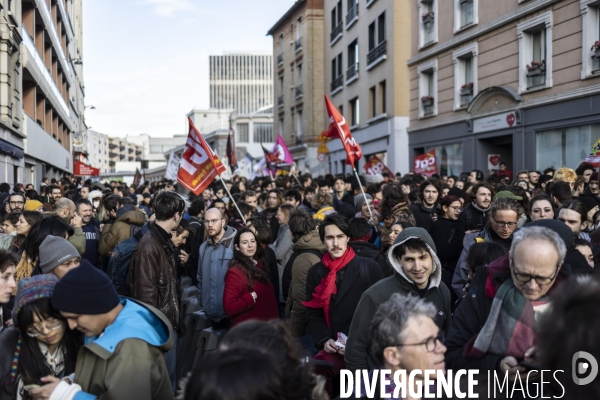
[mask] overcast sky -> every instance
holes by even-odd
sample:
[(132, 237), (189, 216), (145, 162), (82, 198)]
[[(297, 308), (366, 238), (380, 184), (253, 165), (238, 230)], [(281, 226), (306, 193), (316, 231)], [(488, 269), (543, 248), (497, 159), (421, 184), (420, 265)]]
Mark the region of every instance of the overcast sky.
[(225, 51), (272, 51), (272, 38), (265, 34), (296, 0), (125, 0), (85, 0), (83, 4), (83, 62), (86, 106), (96, 106), (94, 110), (87, 109), (85, 116), (87, 125), (96, 131), (115, 136), (137, 135), (144, 132), (154, 136), (169, 136), (186, 132), (185, 115), (194, 108), (207, 108), (209, 104), (209, 86), (208, 55), (221, 55)]

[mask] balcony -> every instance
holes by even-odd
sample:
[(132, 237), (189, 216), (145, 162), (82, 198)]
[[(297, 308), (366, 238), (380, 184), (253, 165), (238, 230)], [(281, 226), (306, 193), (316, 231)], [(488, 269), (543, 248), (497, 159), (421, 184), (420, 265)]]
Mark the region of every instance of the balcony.
[(302, 36), (295, 41), (295, 51), (296, 53), (302, 50)]
[(112, 158), (113, 158), (118, 156), (118, 153), (112, 152), (112, 151), (108, 153), (109, 157)]
[(336, 27), (332, 30), (330, 37), (330, 45), (333, 45), (342, 35), (344, 27), (342, 22), (340, 21)]
[(122, 151), (126, 150), (125, 149), (125, 145), (124, 144), (120, 144), (119, 149)]
[(134, 152), (134, 148), (130, 147), (129, 146), (128, 151), (129, 153), (133, 153)]
[(115, 167), (115, 163), (116, 165), (115, 161), (109, 161), (108, 163), (110, 167)]
[(369, 70), (379, 63), (387, 58), (387, 42), (388, 41), (384, 40), (367, 54), (367, 65), (366, 69)]
[(359, 68), (359, 64), (357, 61), (356, 63), (352, 65), (347, 69), (346, 74), (346, 84), (353, 82), (357, 79), (358, 79)]
[(277, 65), (279, 66), (283, 64), (283, 52), (277, 55)]
[(135, 151), (136, 156), (137, 155), (141, 155), (142, 154), (142, 150), (138, 149)]
[(358, 19), (358, 4), (356, 4), (351, 8), (350, 8), (346, 16), (346, 29), (349, 29)]
[(118, 145), (113, 143), (110, 143), (109, 146), (110, 149), (114, 149), (118, 147)]
[(279, 97), (278, 95), (278, 99), (277, 101), (278, 107), (283, 107), (284, 103), (284, 95), (280, 95)]
[(295, 98), (297, 99), (303, 96), (303, 86), (304, 85), (300, 84), (295, 87)]
[(337, 93), (338, 90), (343, 87), (344, 82), (344, 78), (343, 75), (340, 75), (332, 81), (331, 86), (331, 94)]
[(121, 154), (120, 157), (121, 161), (122, 160), (126, 159), (126, 155), (125, 154)]
[(140, 162), (142, 161), (142, 158), (141, 157), (137, 157), (136, 156), (135, 161)]

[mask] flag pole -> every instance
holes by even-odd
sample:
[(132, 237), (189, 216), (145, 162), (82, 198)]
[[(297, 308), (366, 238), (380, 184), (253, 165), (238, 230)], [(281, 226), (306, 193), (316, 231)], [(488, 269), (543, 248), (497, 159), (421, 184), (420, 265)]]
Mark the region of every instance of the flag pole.
[[(302, 185), (298, 178), (296, 174), (292, 174), (290, 171), (290, 173), (296, 180), (300, 186), (301, 188), (302, 186)], [(295, 167), (296, 165), (296, 170), (298, 170), (298, 168), (296, 164), (294, 162)]]
[[(371, 210), (371, 208), (367, 200), (366, 195), (359, 176), (355, 167), (353, 165), (353, 170), (357, 179), (362, 193), (368, 208), (369, 213), (371, 217), (372, 220), (373, 218), (373, 214)], [(358, 210), (359, 212), (361, 211), (359, 210)]]
[(246, 224), (246, 221), (243, 215), (229, 190), (226, 184), (221, 177), (220, 173), (219, 175), (218, 173), (219, 180), (225, 189), (228, 194), (229, 198), (233, 203), (237, 210), (244, 224)]

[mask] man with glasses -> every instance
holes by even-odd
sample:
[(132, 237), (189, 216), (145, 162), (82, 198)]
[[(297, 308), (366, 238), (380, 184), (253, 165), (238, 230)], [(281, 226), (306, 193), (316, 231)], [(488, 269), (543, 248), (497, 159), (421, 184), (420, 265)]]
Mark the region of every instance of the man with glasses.
[(10, 195), (9, 194), (8, 201), (10, 212), (22, 212), (25, 204), (25, 200), (24, 196), (18, 193), (14, 193)]
[[(466, 262), (469, 250), (474, 243), (483, 242), (492, 242), (499, 243), (508, 250), (512, 244), (512, 234), (516, 230), (519, 219), (525, 212), (519, 202), (522, 198), (506, 191), (502, 191), (497, 194), (490, 207), (490, 217), (484, 230), (480, 232), (466, 233), (463, 243), (464, 247), (455, 270), (452, 282), (452, 288), (459, 299), (464, 294), (463, 289), (468, 280), (468, 268)], [(471, 266), (475, 268), (478, 266)]]
[[(518, 371), (521, 376), (526, 375), (531, 366), (520, 365), (522, 362), (537, 365), (534, 327), (537, 320), (550, 306), (549, 295), (561, 286), (555, 283), (562, 281), (565, 275), (561, 269), (566, 255), (566, 246), (559, 234), (550, 229), (540, 226), (526, 226), (515, 232), (513, 241), (508, 254), (484, 267), (477, 268), (469, 292), (455, 312), (447, 341), (448, 350), (446, 360), (448, 369), (478, 369), (483, 382), (487, 377), (486, 371), (496, 371), (502, 380), (507, 372), (509, 379), (514, 380)], [(530, 382), (537, 377), (530, 375)]]
[(233, 257), (233, 241), (237, 230), (227, 225), (226, 215), (220, 210), (216, 208), (210, 208), (205, 213), (205, 226), (208, 238), (200, 247), (197, 274), (199, 292), (198, 297), (198, 303), (204, 310), (207, 316), (217, 328), (229, 328), (229, 320), (224, 312), (223, 305), (224, 278), (228, 268), (229, 262)]
[[(370, 330), (372, 334), (371, 345), (378, 364), (378, 368), (390, 370), (391, 374), (387, 377), (391, 382), (383, 389), (392, 398), (399, 399), (392, 396), (395, 388), (393, 377), (396, 371), (405, 371), (408, 378), (414, 370), (426, 371), (425, 370), (441, 371), (445, 374), (445, 354), (447, 349), (444, 343), (444, 331), (436, 325), (435, 320), (437, 311), (434, 305), (418, 297), (394, 293), (389, 300), (379, 305), (371, 323)], [(415, 376), (415, 382), (420, 381), (424, 391), (424, 373)], [(381, 396), (380, 379), (377, 383), (376, 396)], [(431, 377), (434, 381), (436, 375), (432, 374)], [(363, 386), (362, 394), (366, 393)]]
[(380, 281), (365, 291), (356, 309), (350, 328), (345, 354), (346, 367), (352, 371), (359, 369), (372, 369), (380, 367), (380, 362), (371, 345), (370, 329), (372, 316), (376, 313), (378, 307), (389, 299), (395, 293), (414, 296), (422, 299), (433, 306), (436, 310), (433, 319), (438, 328), (444, 331), (448, 331), (451, 320), (451, 300), (450, 291), (442, 281), (442, 269), (441, 264), (436, 254), (436, 246), (428, 232), (422, 228), (409, 227), (405, 229), (400, 233), (387, 253), (389, 261), (394, 271), (393, 275)]

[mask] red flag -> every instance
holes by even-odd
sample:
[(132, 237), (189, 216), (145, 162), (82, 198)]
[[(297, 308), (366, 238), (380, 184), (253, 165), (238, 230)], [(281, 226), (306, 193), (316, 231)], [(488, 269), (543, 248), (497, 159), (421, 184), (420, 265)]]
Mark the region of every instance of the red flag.
[(197, 130), (189, 117), (189, 129), (188, 138), (182, 156), (181, 165), (178, 174), (178, 181), (186, 188), (195, 194), (200, 195), (203, 190), (210, 185), (216, 176), (226, 171), (226, 168), (216, 154), (206, 142), (202, 136)]
[(362, 151), (358, 143), (353, 138), (345, 119), (331, 102), (325, 93), (325, 102), (330, 121), (329, 130), (323, 135), (328, 137), (341, 139), (347, 155), (346, 164), (354, 166), (355, 162), (362, 157)]
[(134, 179), (132, 185), (134, 186), (138, 186), (140, 183), (142, 177), (140, 172), (138, 168), (136, 168), (136, 173), (135, 171)]
[(429, 177), (439, 172), (438, 171), (435, 148), (425, 154), (416, 156), (414, 160), (414, 168), (413, 173), (418, 174), (425, 175)]

